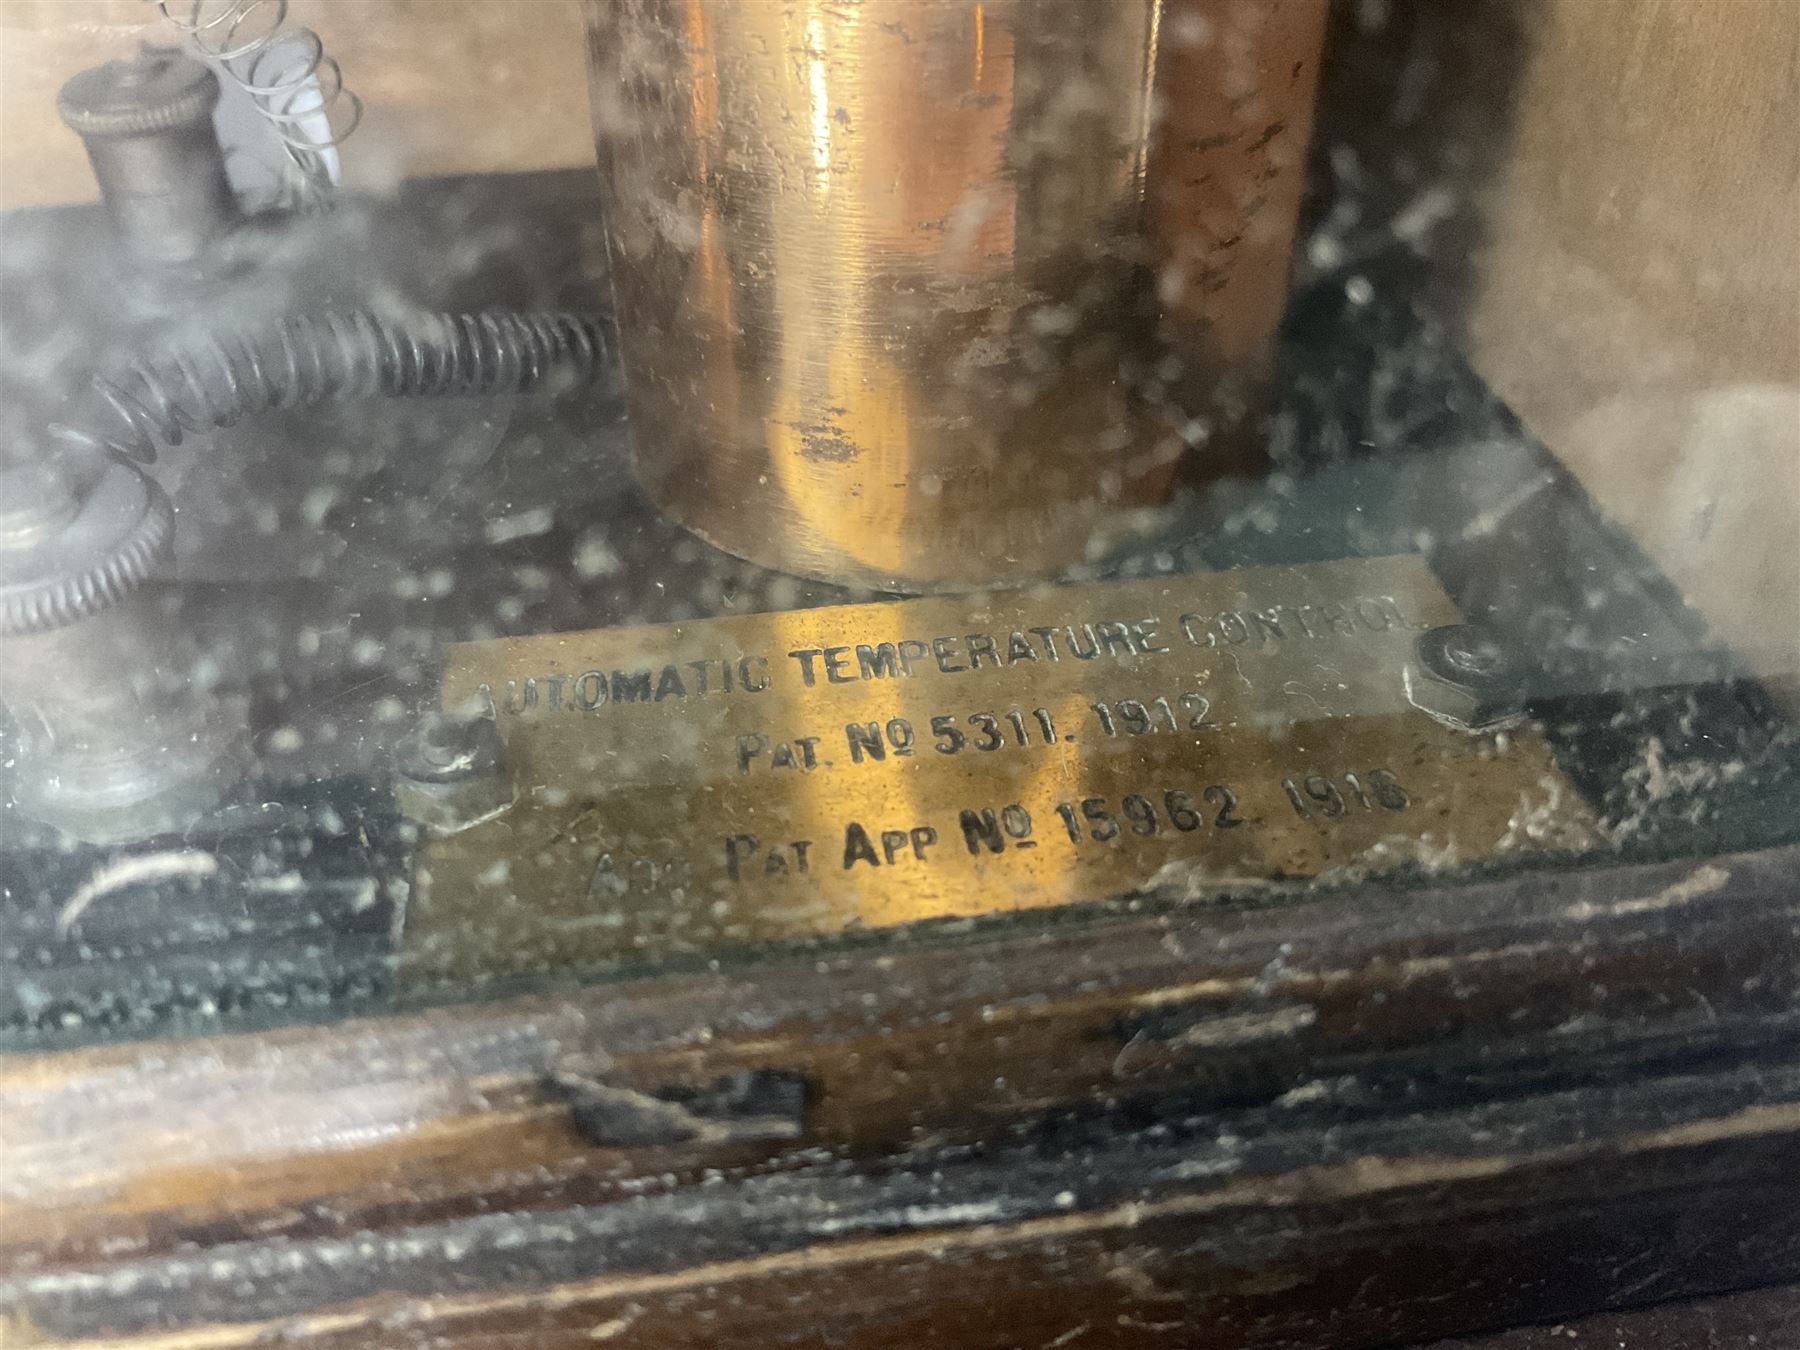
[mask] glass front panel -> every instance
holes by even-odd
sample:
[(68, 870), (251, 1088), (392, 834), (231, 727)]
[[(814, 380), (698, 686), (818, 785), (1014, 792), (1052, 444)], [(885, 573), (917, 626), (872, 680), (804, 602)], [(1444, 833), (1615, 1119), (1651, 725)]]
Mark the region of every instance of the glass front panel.
[(1770, 847), (1800, 834), (1800, 107), (1800, 8), (1781, 0), (1666, 6), (1639, 0), (1112, 0), (600, 0), (563, 4), (11, 0), (0, 19), (0, 1046), (260, 1025), (828, 944), (858, 949), (1151, 906), (1273, 904), (1329, 885), (1357, 904), (1366, 890)]

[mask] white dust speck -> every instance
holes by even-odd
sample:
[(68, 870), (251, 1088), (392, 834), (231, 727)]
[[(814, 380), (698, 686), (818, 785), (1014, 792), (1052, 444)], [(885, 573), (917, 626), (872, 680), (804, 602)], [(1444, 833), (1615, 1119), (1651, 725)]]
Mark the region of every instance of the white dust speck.
[(488, 543), (498, 545), (519, 539), (534, 537), (548, 532), (554, 524), (554, 514), (552, 509), (546, 506), (492, 519), (485, 524), (484, 534)]

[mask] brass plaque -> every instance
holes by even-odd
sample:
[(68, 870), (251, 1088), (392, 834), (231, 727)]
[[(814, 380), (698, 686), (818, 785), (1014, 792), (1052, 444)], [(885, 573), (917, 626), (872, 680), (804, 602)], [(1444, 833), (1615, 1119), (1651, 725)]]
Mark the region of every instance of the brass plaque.
[(1419, 558), (1404, 556), (954, 598), (931, 598), (463, 644), (450, 650), (443, 705), (492, 707), (520, 796), (507, 814), (422, 846), (405, 932), (409, 968), (430, 978), (490, 974), (1094, 900), (1161, 885), (1189, 891), (1410, 862), (1439, 863), (1586, 841), (1592, 819), (1535, 734), (1475, 736), (1442, 726), (1407, 704), (1401, 671), (1420, 631), (1460, 619)]

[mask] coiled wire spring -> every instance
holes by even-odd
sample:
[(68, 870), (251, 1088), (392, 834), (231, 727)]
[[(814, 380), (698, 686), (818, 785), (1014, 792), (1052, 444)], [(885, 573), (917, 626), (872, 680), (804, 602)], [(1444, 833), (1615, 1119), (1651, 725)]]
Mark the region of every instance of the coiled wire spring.
[(573, 388), (593, 380), (607, 352), (607, 320), (592, 314), (494, 311), (469, 314), (433, 314), (397, 321), (363, 310), (287, 318), (258, 333), (214, 334), (162, 358), (136, 361), (116, 377), (94, 380), (88, 403), (69, 423), (51, 427), (51, 434), (64, 442), (140, 463), (154, 463), (159, 447), (180, 445), (187, 434), (229, 427), (254, 413), (299, 407), (327, 400), (389, 397), (493, 395)]
[(356, 130), (364, 111), (361, 99), (345, 87), (341, 65), (325, 52), (321, 38), (312, 28), (288, 25), (289, 0), (154, 0), (166, 20), (191, 38), (196, 48), (247, 94), (283, 143), (292, 172), (287, 177), (296, 205), (318, 205), (332, 184), (330, 155)]

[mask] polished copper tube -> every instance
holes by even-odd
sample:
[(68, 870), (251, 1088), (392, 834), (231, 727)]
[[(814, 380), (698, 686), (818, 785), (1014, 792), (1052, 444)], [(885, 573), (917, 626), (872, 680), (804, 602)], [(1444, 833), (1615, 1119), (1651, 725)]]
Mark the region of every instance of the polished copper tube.
[(1088, 556), (1136, 509), (1165, 500), (1189, 447), (1220, 447), (1255, 410), (1284, 296), (1326, 5), (1313, 0), (589, 0), (590, 87), (638, 478), (660, 507), (713, 544), (772, 568), (897, 590), (1012, 581), (1053, 573)]

